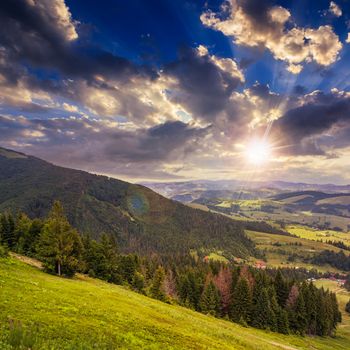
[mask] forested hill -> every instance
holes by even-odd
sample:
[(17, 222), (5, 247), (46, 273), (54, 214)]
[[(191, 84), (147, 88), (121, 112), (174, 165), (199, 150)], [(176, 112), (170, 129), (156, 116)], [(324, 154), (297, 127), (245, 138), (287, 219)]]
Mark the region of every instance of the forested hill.
[(136, 252), (142, 254), (161, 253), (184, 254), (193, 249), (204, 254), (220, 250), (227, 256), (245, 256), (254, 254), (254, 245), (245, 235), (242, 226), (228, 218), (220, 215), (190, 208), (180, 203), (167, 199), (145, 187), (106, 177), (91, 174), (81, 171), (59, 167), (37, 158), (12, 151), (0, 148), (0, 212), (9, 211), (15, 212), (23, 211), (31, 217), (41, 217), (46, 216), (55, 199), (61, 201), (71, 224), (77, 228), (81, 233), (87, 233), (97, 239), (103, 232), (115, 234), (118, 243), (122, 252)]

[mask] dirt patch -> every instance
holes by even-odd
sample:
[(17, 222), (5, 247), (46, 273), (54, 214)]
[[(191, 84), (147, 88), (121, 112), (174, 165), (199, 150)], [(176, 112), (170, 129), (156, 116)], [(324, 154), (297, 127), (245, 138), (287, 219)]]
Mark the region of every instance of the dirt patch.
[(36, 260), (36, 259), (21, 255), (14, 253), (10, 253), (10, 255), (18, 260), (23, 262), (31, 266), (35, 267), (39, 269), (43, 269), (43, 265), (40, 261)]

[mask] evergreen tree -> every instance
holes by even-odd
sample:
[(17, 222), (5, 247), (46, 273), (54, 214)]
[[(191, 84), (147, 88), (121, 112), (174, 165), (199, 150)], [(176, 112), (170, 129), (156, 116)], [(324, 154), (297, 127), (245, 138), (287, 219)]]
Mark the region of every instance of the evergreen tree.
[(312, 284), (314, 283), (310, 283), (307, 288), (308, 288), (308, 292), (304, 294), (304, 298), (307, 311), (307, 317), (308, 321), (307, 332), (310, 334), (316, 334), (317, 322), (317, 296), (316, 298), (317, 288)]
[(349, 300), (346, 305), (345, 307), (345, 311), (350, 314), (350, 300)]
[(277, 326), (277, 331), (280, 333), (285, 334), (289, 334), (289, 327), (288, 314), (286, 310), (280, 307), (279, 307), (276, 314)]
[(258, 295), (256, 304), (254, 308), (253, 318), (251, 323), (254, 327), (262, 329), (266, 329), (269, 328), (270, 321), (268, 316), (272, 314), (271, 312), (268, 293), (267, 288), (263, 287)]
[(295, 304), (294, 308), (295, 318), (294, 316), (295, 321), (294, 328), (298, 333), (302, 335), (305, 334), (307, 325), (307, 317), (305, 304), (304, 300), (303, 293), (299, 293), (298, 297)]
[(242, 319), (245, 323), (249, 323), (252, 305), (251, 294), (249, 287), (248, 282), (245, 278), (240, 278), (237, 283), (234, 289), (232, 296), (232, 301), (230, 310), (229, 315), (231, 319), (235, 322), (242, 322)]
[(200, 301), (200, 307), (202, 312), (208, 314), (215, 316), (219, 316), (220, 312), (220, 297), (219, 292), (217, 288), (212, 281), (210, 281), (203, 291)]
[(91, 277), (98, 277), (107, 281), (119, 284), (123, 283), (122, 282), (122, 278), (118, 272), (118, 256), (116, 243), (113, 237), (102, 233), (101, 239), (101, 243), (96, 241), (87, 236), (83, 238), (84, 253), (83, 254), (85, 265), (85, 269)]
[(79, 268), (79, 262), (82, 249), (81, 241), (77, 231), (70, 226), (63, 212), (63, 208), (59, 202), (55, 202), (49, 215), (43, 227), (38, 244), (38, 250), (47, 270), (55, 273), (59, 275), (63, 275), (72, 276)]
[(1, 243), (10, 249), (13, 249), (17, 243), (15, 233), (15, 222), (11, 213), (7, 213), (9, 214), (5, 214), (1, 215), (0, 221), (1, 235), (0, 233), (1, 239)]
[(136, 271), (134, 274), (131, 284), (132, 288), (136, 291), (140, 293), (144, 293), (145, 283), (144, 276), (140, 273)]
[(32, 222), (31, 221), (26, 214), (22, 213), (18, 215), (15, 226), (15, 235), (17, 243), (15, 249), (18, 252), (22, 254), (28, 254), (31, 243), (30, 236), (30, 230)]
[(289, 291), (288, 286), (284, 278), (280, 269), (278, 269), (277, 273), (274, 280), (274, 285), (276, 293), (277, 299), (278, 304), (282, 307), (284, 307), (289, 294)]
[(150, 296), (154, 298), (159, 300), (164, 301), (166, 300), (166, 296), (164, 292), (164, 287), (163, 285), (165, 277), (165, 273), (163, 267), (159, 266), (157, 269), (153, 278), (152, 284), (150, 290)]
[(276, 292), (273, 285), (268, 288), (269, 302), (270, 302), (269, 313), (268, 318), (269, 316), (269, 329), (272, 331), (277, 331), (278, 329), (277, 319), (277, 315), (280, 309), (280, 306), (279, 306), (277, 301)]

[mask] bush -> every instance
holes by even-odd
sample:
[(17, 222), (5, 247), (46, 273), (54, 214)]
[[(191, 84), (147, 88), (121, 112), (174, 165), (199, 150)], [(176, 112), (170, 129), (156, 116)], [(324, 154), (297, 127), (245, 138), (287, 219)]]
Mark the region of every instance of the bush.
[(345, 307), (345, 311), (348, 313), (350, 313), (350, 300), (349, 300)]
[(7, 248), (1, 245), (0, 246), (0, 258), (4, 258), (8, 256), (8, 252)]

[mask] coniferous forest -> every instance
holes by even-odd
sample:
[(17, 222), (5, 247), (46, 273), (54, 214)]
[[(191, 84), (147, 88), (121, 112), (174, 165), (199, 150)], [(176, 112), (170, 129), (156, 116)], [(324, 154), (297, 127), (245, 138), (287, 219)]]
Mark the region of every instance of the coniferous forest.
[(68, 278), (77, 273), (83, 273), (113, 283), (123, 285), (133, 290), (164, 302), (178, 304), (215, 317), (228, 319), (239, 324), (286, 334), (331, 336), (335, 334), (337, 324), (342, 321), (335, 294), (326, 290), (317, 288), (296, 270), (261, 270), (242, 265), (237, 265), (203, 260), (195, 254), (140, 255), (119, 253), (116, 241), (112, 235), (102, 233), (99, 241), (95, 240), (86, 235), (81, 235), (69, 223), (60, 202), (55, 202), (48, 216), (44, 219), (31, 219), (23, 213), (14, 216), (10, 213), (3, 213), (0, 218), (1, 255), (5, 255), (7, 250), (39, 259), (47, 272)]

